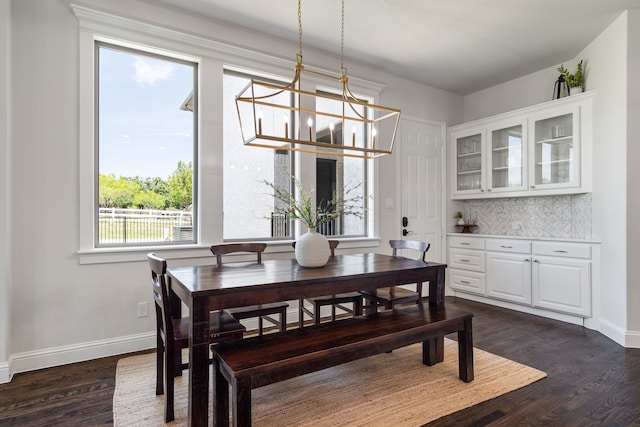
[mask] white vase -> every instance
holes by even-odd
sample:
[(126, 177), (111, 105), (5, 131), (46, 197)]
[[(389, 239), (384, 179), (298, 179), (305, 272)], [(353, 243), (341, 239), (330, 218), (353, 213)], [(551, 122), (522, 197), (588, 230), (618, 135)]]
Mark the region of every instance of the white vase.
[(570, 90), (570, 95), (575, 95), (583, 92), (583, 88), (581, 87), (571, 87)]
[(320, 234), (314, 229), (310, 229), (307, 233), (303, 234), (296, 242), (295, 251), (295, 256), (298, 263), (304, 267), (323, 267), (327, 262), (330, 255), (330, 249), (328, 241), (325, 236)]

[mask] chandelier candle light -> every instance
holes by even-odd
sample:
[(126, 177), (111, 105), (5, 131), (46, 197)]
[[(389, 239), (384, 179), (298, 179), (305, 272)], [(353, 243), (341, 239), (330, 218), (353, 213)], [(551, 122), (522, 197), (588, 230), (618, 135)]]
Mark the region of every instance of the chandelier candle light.
[[(298, 0), (299, 49), (296, 56), (295, 75), (290, 84), (278, 84), (254, 78), (236, 95), (236, 104), (244, 145), (284, 150), (370, 159), (391, 154), (398, 128), (400, 113), (399, 109), (381, 106), (356, 98), (348, 87), (347, 71), (343, 64), (344, 38), (344, 0), (342, 0), (342, 13), (341, 66), (339, 75), (308, 69), (302, 63), (302, 37), (301, 0)], [(326, 87), (340, 87), (341, 95), (303, 90), (301, 83), (303, 72), (335, 82)], [(308, 125), (308, 136), (303, 130), (303, 122)], [(283, 121), (279, 125), (276, 118), (281, 117)], [(321, 127), (314, 130), (314, 124)], [(351, 139), (347, 134), (351, 129)]]

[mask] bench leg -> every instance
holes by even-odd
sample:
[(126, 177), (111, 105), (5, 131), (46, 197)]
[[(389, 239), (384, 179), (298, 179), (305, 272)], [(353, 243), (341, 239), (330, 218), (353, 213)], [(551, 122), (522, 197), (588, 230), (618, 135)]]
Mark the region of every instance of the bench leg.
[(252, 422), (251, 415), (251, 377), (244, 377), (235, 380), (232, 387), (232, 403), (233, 423), (234, 427), (250, 427)]
[(215, 427), (229, 427), (229, 383), (221, 372), (220, 369), (220, 363), (217, 357), (214, 356), (213, 394), (214, 392), (213, 401), (213, 419)]
[(471, 382), (474, 378), (473, 348), (472, 329), (472, 322), (471, 318), (465, 319), (465, 328), (458, 332), (458, 348), (459, 370), (459, 378), (465, 382)]
[(423, 341), (423, 364), (428, 366), (432, 366), (443, 361), (444, 359), (444, 336), (438, 336), (440, 337), (431, 338), (427, 340)]

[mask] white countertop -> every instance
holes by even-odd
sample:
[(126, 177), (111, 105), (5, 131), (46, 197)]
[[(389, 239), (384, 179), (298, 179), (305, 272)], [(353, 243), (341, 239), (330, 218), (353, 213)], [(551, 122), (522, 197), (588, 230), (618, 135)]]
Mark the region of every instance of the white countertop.
[(484, 238), (504, 239), (521, 240), (551, 241), (562, 242), (578, 243), (599, 244), (602, 242), (594, 239), (580, 239), (561, 237), (546, 237), (526, 236), (504, 235), (474, 234), (476, 233), (458, 233), (452, 232), (447, 234), (447, 236), (473, 237)]

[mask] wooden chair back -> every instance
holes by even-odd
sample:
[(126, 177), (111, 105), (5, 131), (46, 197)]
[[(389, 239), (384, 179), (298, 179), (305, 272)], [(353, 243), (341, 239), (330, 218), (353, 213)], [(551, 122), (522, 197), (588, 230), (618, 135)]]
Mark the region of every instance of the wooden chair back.
[(174, 336), (171, 307), (166, 279), (167, 261), (151, 253), (147, 255), (151, 271), (151, 279), (155, 304), (157, 329), (164, 334), (166, 340), (170, 340)]
[(228, 244), (212, 245), (210, 248), (211, 252), (216, 256), (216, 261), (218, 266), (222, 266), (222, 256), (228, 254), (242, 252), (255, 253), (257, 257), (257, 262), (259, 265), (262, 261), (262, 254), (268, 245), (265, 243), (234, 243), (232, 244)]
[[(337, 240), (328, 240), (330, 249), (330, 257), (335, 257), (335, 250), (339, 244), (339, 241)], [(292, 241), (292, 246), (295, 250), (296, 243), (295, 240), (293, 243)]]
[(430, 247), (430, 244), (426, 242), (410, 240), (390, 240), (389, 243), (392, 249), (392, 255), (397, 257), (397, 251), (400, 249), (411, 249), (417, 251), (422, 254), (420, 259), (424, 262), (426, 254)]

